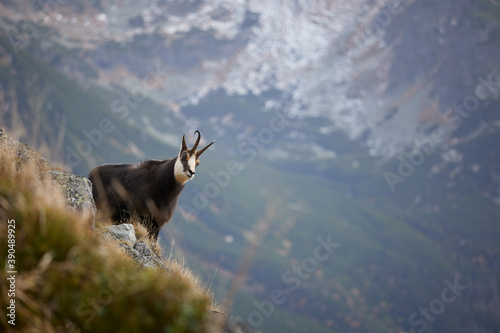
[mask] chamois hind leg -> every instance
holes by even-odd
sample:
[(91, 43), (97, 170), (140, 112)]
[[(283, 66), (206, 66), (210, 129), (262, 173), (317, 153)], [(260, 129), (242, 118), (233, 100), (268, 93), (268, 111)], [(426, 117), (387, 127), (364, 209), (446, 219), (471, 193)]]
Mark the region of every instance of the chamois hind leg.
[(110, 216), (112, 220), (115, 224), (118, 224), (129, 223), (131, 219), (131, 214), (126, 210), (119, 207), (112, 211), (110, 215)]
[(149, 222), (149, 226), (148, 230), (150, 231), (150, 237), (154, 238), (153, 239), (153, 240), (157, 241), (160, 230), (160, 228), (158, 224), (155, 219), (156, 218), (151, 218)]
[(152, 233), (151, 236), (153, 239), (153, 240), (157, 241), (158, 239), (159, 232), (160, 230), (159, 228), (155, 228)]
[(121, 218), (121, 212), (119, 210), (115, 210), (111, 215), (111, 219), (117, 224), (120, 222)]
[(156, 241), (158, 237), (160, 229), (156, 221), (153, 217), (143, 215), (143, 216), (140, 217), (140, 221), (143, 226), (147, 229), (149, 237)]

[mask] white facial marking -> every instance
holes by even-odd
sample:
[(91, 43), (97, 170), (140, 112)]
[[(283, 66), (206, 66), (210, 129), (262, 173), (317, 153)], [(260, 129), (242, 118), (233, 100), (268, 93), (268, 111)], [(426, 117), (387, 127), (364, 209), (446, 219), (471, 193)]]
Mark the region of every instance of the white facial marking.
[[(196, 154), (194, 154), (189, 158), (188, 163), (190, 169), (193, 173), (195, 172), (196, 164)], [(195, 177), (194, 176), (194, 173), (193, 176), (191, 178)]]
[(183, 166), (181, 161), (179, 157), (175, 162), (174, 167), (174, 175), (177, 181), (182, 184), (186, 182), (188, 180), (186, 176), (183, 171)]
[(189, 158), (188, 163), (189, 170), (184, 170), (184, 166), (179, 156), (174, 165), (174, 175), (177, 181), (182, 184), (186, 183), (186, 182), (194, 177), (194, 174), (192, 174), (188, 171), (190, 170), (194, 173), (195, 172), (196, 162), (196, 156), (195, 154)]

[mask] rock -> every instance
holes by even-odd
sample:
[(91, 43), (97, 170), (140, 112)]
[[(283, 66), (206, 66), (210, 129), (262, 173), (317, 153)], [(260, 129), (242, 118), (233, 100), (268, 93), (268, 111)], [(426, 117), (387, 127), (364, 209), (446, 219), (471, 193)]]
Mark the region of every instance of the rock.
[(134, 261), (136, 261), (141, 267), (146, 268), (156, 269), (157, 267), (154, 262), (151, 261), (150, 258), (145, 257), (134, 248), (124, 243), (121, 243), (120, 246), (122, 246)]
[(108, 226), (106, 229), (113, 237), (121, 241), (125, 241), (127, 243), (132, 245), (133, 246), (136, 242), (137, 241), (134, 228), (132, 224), (119, 224), (121, 225), (116, 225)]
[(134, 249), (142, 256), (143, 260), (147, 261), (149, 263), (161, 268), (166, 271), (171, 271), (158, 256), (143, 242), (138, 241), (134, 246)]
[(96, 210), (95, 204), (93, 199), (91, 182), (87, 178), (58, 170), (52, 170), (46, 172), (50, 174), (50, 175), (55, 183), (57, 183), (62, 189), (68, 205), (78, 211), (88, 212), (93, 216), (95, 216)]
[(120, 241), (120, 244), (137, 263), (143, 267), (148, 268), (159, 268), (167, 272), (171, 271), (160, 258), (150, 249), (146, 243), (137, 240), (134, 227), (132, 224), (121, 224), (109, 226), (106, 229), (109, 235), (115, 239)]

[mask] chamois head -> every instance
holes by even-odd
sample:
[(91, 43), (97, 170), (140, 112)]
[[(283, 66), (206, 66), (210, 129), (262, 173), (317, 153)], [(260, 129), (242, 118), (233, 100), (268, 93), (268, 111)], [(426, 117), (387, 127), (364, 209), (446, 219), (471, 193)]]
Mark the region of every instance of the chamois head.
[(174, 172), (176, 180), (180, 183), (183, 184), (194, 177), (196, 167), (199, 165), (199, 156), (209, 147), (214, 143), (214, 141), (209, 144), (202, 149), (197, 151), (197, 148), (201, 138), (200, 132), (196, 129), (195, 134), (197, 133), (198, 137), (194, 145), (191, 149), (188, 148), (186, 142), (184, 134), (182, 140), (182, 145), (174, 167)]

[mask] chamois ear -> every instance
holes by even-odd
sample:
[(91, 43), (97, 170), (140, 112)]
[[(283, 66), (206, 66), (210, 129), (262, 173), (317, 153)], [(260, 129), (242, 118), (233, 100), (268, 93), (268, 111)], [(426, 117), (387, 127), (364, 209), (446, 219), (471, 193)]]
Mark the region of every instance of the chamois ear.
[(213, 144), (216, 142), (214, 141), (213, 141), (205, 147), (199, 151), (196, 152), (196, 156), (198, 157), (207, 149)]
[(187, 144), (186, 143), (185, 136), (184, 134), (182, 139), (181, 154), (184, 151), (188, 150)]

